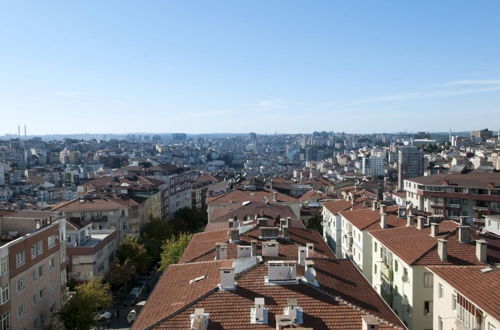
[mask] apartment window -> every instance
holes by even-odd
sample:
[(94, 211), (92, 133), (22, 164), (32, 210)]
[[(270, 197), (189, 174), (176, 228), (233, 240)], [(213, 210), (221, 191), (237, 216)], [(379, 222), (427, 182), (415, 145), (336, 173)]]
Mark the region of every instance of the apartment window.
[(33, 306), (37, 305), (39, 300), (39, 295), (38, 293), (34, 295), (33, 294), (32, 301)]
[(53, 313), (55, 312), (57, 307), (56, 304), (57, 303), (54, 303), (51, 305), (50, 312)]
[(0, 276), (2, 276), (8, 273), (9, 270), (8, 265), (8, 256), (7, 256), (0, 258)]
[(0, 287), (0, 304), (2, 305), (6, 303), (9, 299), (9, 285), (7, 284)]
[(17, 309), (17, 317), (19, 318), (23, 316), (26, 312), (25, 304), (24, 303), (20, 305), (19, 305)]
[(17, 280), (16, 289), (17, 287), (17, 292), (18, 292), (22, 291), (25, 287), (25, 279), (23, 278), (21, 278)]
[(456, 307), (457, 303), (457, 296), (454, 292), (452, 295), (452, 305), (451, 307), (453, 311), (456, 311), (457, 305)]
[(45, 287), (43, 290), (42, 288), (39, 292), (40, 301), (42, 299), (45, 293)]
[(54, 292), (56, 289), (57, 288), (57, 284), (55, 280), (51, 280), (50, 283), (50, 284), (49, 288), (50, 292)]
[(398, 272), (398, 262), (396, 259), (394, 262), (394, 271), (397, 272)]
[(496, 327), (492, 324), (488, 322), (488, 330), (496, 330)]
[(56, 242), (56, 236), (54, 235), (48, 237), (48, 248), (53, 248), (51, 247), (55, 246)]
[(37, 244), (37, 255), (39, 255), (43, 253), (43, 241), (38, 241)]
[(377, 265), (374, 265), (374, 273), (377, 274)]
[(0, 316), (0, 330), (5, 330), (10, 329), (10, 314), (8, 311)]
[(425, 272), (424, 275), (424, 287), (428, 287), (428, 288), (433, 286), (433, 274), (430, 272)]
[(40, 265), (38, 268), (38, 277), (42, 277), (43, 273), (44, 273), (43, 266), (44, 265)]
[(25, 262), (25, 251), (21, 251), (17, 253), (16, 254), (16, 267), (18, 267), (24, 264)]
[(432, 315), (433, 307), (433, 302), (431, 301), (424, 301), (424, 315), (428, 316)]
[(65, 268), (62, 272), (61, 270), (61, 285), (65, 285), (66, 283), (66, 271)]
[(440, 284), (438, 286), (438, 298), (442, 299), (443, 297), (443, 286), (444, 285)]
[(49, 267), (48, 265), (49, 271), (53, 269), (54, 269), (55, 265), (55, 261), (53, 257), (49, 259)]

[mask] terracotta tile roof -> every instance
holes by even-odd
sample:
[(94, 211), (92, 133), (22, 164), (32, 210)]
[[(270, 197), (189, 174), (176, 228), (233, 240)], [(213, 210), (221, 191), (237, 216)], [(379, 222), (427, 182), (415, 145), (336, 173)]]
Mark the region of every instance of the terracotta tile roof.
[(324, 193), (322, 191), (316, 190), (310, 190), (307, 192), (299, 198), (301, 202), (302, 201), (305, 201), (311, 199), (318, 199), (327, 198), (328, 196)]
[[(221, 267), (230, 267), (232, 264), (232, 260), (224, 260), (199, 263), (183, 264), (178, 264), (170, 265), (162, 275), (148, 299), (138, 318), (134, 323), (133, 329), (143, 329), (157, 322), (216, 288), (219, 281), (219, 272)], [(196, 282), (190, 283), (191, 280), (201, 276), (207, 277)]]
[(443, 185), (446, 180), (449, 185), (454, 185), (464, 187), (487, 188), (500, 187), (500, 172), (494, 172), (490, 173), (486, 172), (472, 171), (473, 172), (462, 174), (439, 174), (408, 179), (410, 181), (422, 184), (433, 185)]
[(428, 268), (435, 274), (440, 277), (461, 294), (497, 320), (500, 320), (500, 297), (498, 293), (500, 292), (500, 269), (495, 269), (492, 271), (484, 273), (480, 271), (484, 266), (455, 267), (433, 266)]
[(109, 196), (95, 197), (89, 197), (82, 199), (78, 199), (71, 201), (62, 203), (55, 206), (51, 211), (68, 212), (91, 211), (99, 210), (122, 209), (126, 209), (132, 206), (136, 206), (139, 204), (132, 199), (126, 196), (122, 195), (118, 196), (114, 195)]
[(281, 204), (271, 203), (267, 204), (262, 202), (250, 202), (250, 204), (244, 205), (237, 203), (233, 203), (226, 206), (222, 206), (215, 209), (212, 214), (210, 222), (221, 222), (219, 221), (227, 222), (228, 219), (236, 217), (241, 220), (248, 216), (252, 218), (257, 214), (260, 217), (268, 217), (272, 218), (279, 217), (290, 217), (294, 219), (297, 218), (290, 206)]
[[(190, 262), (197, 260), (201, 260), (202, 257), (204, 261), (214, 260), (215, 254), (215, 244), (219, 242), (224, 242), (228, 241), (229, 233), (227, 228), (221, 230), (201, 233), (194, 234), (179, 261), (179, 263), (183, 263)], [(210, 254), (210, 256), (206, 255)]]
[[(271, 202), (273, 201), (273, 192), (268, 190), (252, 191), (232, 190), (215, 197), (207, 198), (207, 204), (212, 203), (241, 203), (246, 201), (257, 202), (263, 202), (265, 197), (267, 197), (268, 201)], [(277, 202), (284, 202), (299, 203), (298, 199), (275, 191)]]
[[(261, 264), (236, 277), (237, 286), (235, 291), (222, 291), (216, 290), (193, 304), (168, 317), (166, 313), (156, 310), (155, 314), (164, 316), (163, 321), (151, 328), (162, 329), (188, 329), (190, 325), (190, 316), (196, 308), (204, 308), (205, 312), (210, 313), (209, 329), (276, 329), (275, 316), (283, 313), (283, 309), (287, 306), (287, 299), (292, 298), (296, 299), (299, 307), (303, 308), (303, 327), (311, 327), (315, 329), (360, 329), (362, 315), (379, 315), (371, 314), (372, 310), (379, 311), (381, 315), (386, 316), (389, 320), (381, 318), (381, 329), (392, 329), (403, 326), (387, 305), (380, 300), (370, 300), (374, 305), (362, 304), (372, 309), (364, 310), (356, 292), (362, 290), (365, 295), (372, 296), (367, 290), (377, 295), (367, 281), (359, 274), (353, 279), (348, 277), (354, 274), (355, 269), (353, 265), (350, 266), (353, 271), (344, 272), (344, 266), (349, 268), (347, 260), (340, 268), (332, 267), (328, 269), (330, 277), (337, 279), (336, 284), (343, 283), (343, 287), (334, 293), (326, 290), (316, 288), (304, 283), (284, 285), (264, 285), (264, 277), (267, 273), (267, 265)], [(269, 309), (268, 324), (262, 325), (255, 325), (250, 323), (250, 311), (256, 297), (265, 297), (265, 306)], [(140, 324), (134, 324), (133, 329), (143, 329), (148, 317), (140, 315), (142, 319)], [(168, 290), (160, 290), (163, 296), (168, 297)], [(168, 282), (168, 289), (172, 286)], [(395, 323), (389, 326), (389, 322)]]
[[(406, 226), (407, 221), (405, 220), (407, 219), (400, 218), (397, 216), (393, 214), (388, 214), (387, 217), (387, 228), (393, 228)], [(383, 229), (380, 226), (380, 218), (379, 220), (368, 226), (363, 229), (363, 230), (368, 231), (379, 230)]]
[(22, 218), (27, 219), (43, 219), (56, 216), (58, 214), (56, 213), (51, 211), (29, 210), (20, 210), (12, 213), (5, 214), (4, 217)]
[(326, 202), (321, 203), (321, 205), (327, 209), (327, 210), (333, 214), (336, 214), (342, 211), (350, 209), (352, 205), (351, 201), (349, 201), (342, 199)]
[(362, 230), (376, 222), (380, 222), (380, 210), (364, 209), (358, 209), (360, 210), (346, 211), (342, 211), (338, 213), (354, 226), (359, 229)]
[[(480, 264), (475, 256), (475, 245), (471, 243), (459, 243), (456, 231), (459, 225), (453, 221), (447, 220), (439, 223), (439, 234), (435, 237), (430, 236), (430, 227), (426, 227), (419, 229), (414, 225), (388, 229), (371, 231), (370, 234), (382, 244), (409, 265), (434, 265), (438, 264), (449, 265), (457, 264), (462, 265), (467, 265)], [(441, 261), (437, 253), (437, 245), (439, 237), (448, 240), (448, 256), (447, 261)]]

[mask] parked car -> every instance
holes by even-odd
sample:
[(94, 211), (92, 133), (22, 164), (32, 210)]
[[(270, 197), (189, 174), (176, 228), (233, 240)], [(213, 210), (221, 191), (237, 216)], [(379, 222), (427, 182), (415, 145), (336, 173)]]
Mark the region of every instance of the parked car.
[(131, 324), (136, 320), (137, 315), (145, 304), (146, 302), (147, 301), (142, 301), (138, 303), (137, 303), (134, 309), (133, 309), (128, 313), (127, 318), (128, 323)]
[(106, 321), (111, 319), (112, 315), (110, 312), (106, 311), (102, 311), (97, 313), (96, 318), (97, 321)]
[(136, 296), (135, 297), (136, 299), (140, 296), (143, 290), (143, 288), (139, 286), (137, 286), (133, 288), (132, 289), (129, 294), (130, 295)]

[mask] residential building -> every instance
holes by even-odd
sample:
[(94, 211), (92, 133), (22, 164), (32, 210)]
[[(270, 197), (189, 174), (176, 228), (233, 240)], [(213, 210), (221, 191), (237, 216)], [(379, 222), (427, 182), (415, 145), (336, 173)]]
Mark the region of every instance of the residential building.
[[(497, 262), (498, 257), (486, 255), (486, 242), (481, 241), (477, 244), (474, 240), (478, 236), (467, 226), (461, 226), (456, 222), (449, 220), (438, 222), (438, 218), (431, 218), (407, 216), (407, 226), (375, 231), (371, 231), (373, 256), (372, 285), (392, 307), (409, 328), (416, 330), (433, 329), (433, 313), (434, 307), (438, 302), (433, 299), (433, 275), (426, 267), (433, 266), (453, 266), (486, 265), (486, 262)], [(485, 254), (478, 257), (476, 253), (479, 243)]]
[(432, 272), (434, 279), (433, 302), (434, 300), (433, 323), (433, 329), (437, 330), (456, 329), (478, 329), (493, 330), (500, 329), (500, 312), (498, 306), (500, 306), (500, 298), (498, 294), (500, 291), (500, 278), (498, 266), (492, 266), (488, 267), (480, 266), (455, 267), (443, 266), (433, 266), (427, 268)]
[(55, 213), (40, 211), (20, 211), (6, 213), (0, 219), (0, 231), (1, 237), (0, 256), (0, 329), (40, 329), (49, 322), (51, 315), (62, 307), (66, 297), (66, 248), (64, 243), (65, 237), (65, 222), (57, 217)]
[(424, 171), (424, 156), (423, 151), (414, 146), (404, 146), (399, 149), (398, 162), (398, 185), (399, 189), (403, 189), (404, 180), (406, 179), (423, 176)]
[(104, 276), (109, 270), (115, 256), (118, 245), (117, 230), (92, 230), (92, 223), (76, 219), (68, 219), (66, 222), (66, 240), (68, 263), (68, 277), (76, 281), (86, 281), (98, 276)]
[(376, 177), (384, 176), (385, 174), (385, 158), (377, 157), (372, 157), (374, 156), (370, 157), (363, 157), (362, 160), (362, 174), (367, 176)]
[(500, 213), (500, 173), (492, 172), (486, 172), (474, 171), (467, 173), (439, 174), (404, 180), (404, 188), (407, 193), (407, 201), (411, 202), (413, 206), (419, 210), (428, 212), (438, 215), (442, 215), (448, 218), (457, 219), (461, 216), (467, 216), (475, 218), (482, 218), (484, 215)]
[(500, 236), (500, 215), (486, 215), (485, 218), (485, 226), (484, 228), (487, 232)]
[(199, 208), (203, 208), (206, 204), (206, 199), (208, 195), (209, 187), (215, 184), (219, 181), (214, 177), (208, 174), (198, 176), (192, 184), (192, 207)]

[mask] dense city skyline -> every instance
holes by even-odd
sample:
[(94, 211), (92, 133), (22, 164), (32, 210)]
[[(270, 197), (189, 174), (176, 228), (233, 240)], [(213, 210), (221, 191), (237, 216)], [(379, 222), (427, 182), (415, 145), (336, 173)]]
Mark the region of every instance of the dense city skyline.
[(197, 133), (218, 132), (296, 133), (318, 130), (355, 132), (442, 131), (461, 131), (494, 126), (500, 116), (500, 77), (499, 2), (490, 1), (478, 3), (422, 2), (411, 4), (394, 2), (357, 4), (335, 2), (261, 2), (237, 3), (224, 1), (213, 3), (172, 1), (143, 4), (116, 2), (97, 3), (71, 2), (32, 3), (6, 2), (0, 5), (0, 40), (5, 47), (0, 55), (0, 110), (2, 114), (0, 134), (15, 134), (18, 124), (28, 124), (28, 134), (76, 133), (175, 132)]

